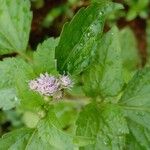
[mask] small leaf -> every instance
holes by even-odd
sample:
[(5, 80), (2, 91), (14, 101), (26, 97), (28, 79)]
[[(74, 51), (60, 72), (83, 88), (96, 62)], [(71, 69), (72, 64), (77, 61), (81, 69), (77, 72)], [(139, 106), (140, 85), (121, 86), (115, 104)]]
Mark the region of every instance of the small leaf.
[(47, 72), (50, 73), (56, 72), (56, 67), (55, 52), (55, 48), (58, 42), (58, 39), (48, 38), (50, 39), (48, 39), (41, 44), (38, 45), (37, 50), (34, 54), (33, 59), (33, 63), (34, 71), (38, 74)]
[(123, 116), (122, 113), (118, 107), (114, 105), (109, 105), (101, 104), (99, 107), (97, 103), (96, 104), (92, 104), (92, 103), (86, 106), (80, 114), (78, 119), (76, 123), (77, 127), (76, 134), (80, 136), (91, 137), (95, 138), (95, 144), (86, 146), (87, 147), (83, 147), (83, 149), (98, 150), (96, 149), (103, 150), (120, 150), (124, 148), (125, 144), (125, 136), (128, 132), (128, 128), (126, 122), (126, 121)]
[(85, 9), (85, 8), (80, 9), (80, 10), (75, 16), (70, 23), (65, 24), (65, 25), (62, 32), (60, 36), (60, 40), (58, 45), (56, 48), (56, 58), (58, 63), (57, 66), (60, 73), (64, 73), (64, 71), (68, 72), (72, 74), (78, 74), (88, 67), (87, 66), (91, 63), (91, 59), (94, 54), (95, 44), (95, 40), (97, 36), (98, 35), (102, 33), (103, 28), (105, 19), (107, 14), (112, 12), (113, 10), (122, 8), (120, 4), (108, 3), (94, 4)]
[[(133, 78), (129, 83), (119, 103), (124, 111), (125, 116), (128, 118), (128, 123), (131, 131), (133, 135), (136, 140), (142, 147), (144, 146), (145, 148), (149, 147), (150, 143), (150, 141), (149, 140), (148, 144), (145, 144), (146, 140), (145, 142), (146, 137), (145, 139), (144, 137), (142, 142), (139, 136), (141, 133), (146, 131), (146, 136), (150, 137), (150, 131), (149, 133), (150, 127), (150, 77), (150, 68), (146, 68), (144, 69), (139, 71)], [(138, 142), (141, 141), (141, 143)], [(144, 131), (139, 131), (142, 130)]]
[(25, 51), (28, 43), (30, 28), (31, 24), (32, 14), (30, 11), (30, 4), (29, 0), (6, 0), (0, 0), (0, 41), (0, 54), (5, 54), (14, 52)]
[(123, 85), (123, 74), (122, 61), (120, 45), (119, 40), (119, 36), (118, 29), (115, 27), (113, 27), (109, 32), (104, 35), (100, 41), (97, 46), (97, 51), (95, 59), (95, 61), (84, 74), (83, 77), (84, 85), (85, 83), (84, 89), (87, 95), (94, 96), (98, 96), (98, 95), (102, 97), (110, 96), (114, 96), (118, 94), (121, 90)]

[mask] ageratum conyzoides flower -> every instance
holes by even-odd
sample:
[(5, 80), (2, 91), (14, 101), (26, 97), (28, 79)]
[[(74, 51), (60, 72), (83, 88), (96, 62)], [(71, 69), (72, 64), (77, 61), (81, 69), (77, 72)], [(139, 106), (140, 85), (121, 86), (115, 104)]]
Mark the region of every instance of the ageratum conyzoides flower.
[(58, 92), (59, 95), (60, 93), (63, 89), (69, 89), (73, 86), (73, 82), (72, 81), (68, 75), (67, 76), (63, 75), (59, 77), (57, 77), (50, 75), (47, 73), (43, 74), (39, 74), (41, 75), (37, 78), (33, 80), (30, 80), (29, 83), (29, 88), (34, 91), (37, 92), (42, 95), (47, 96), (56, 96)]

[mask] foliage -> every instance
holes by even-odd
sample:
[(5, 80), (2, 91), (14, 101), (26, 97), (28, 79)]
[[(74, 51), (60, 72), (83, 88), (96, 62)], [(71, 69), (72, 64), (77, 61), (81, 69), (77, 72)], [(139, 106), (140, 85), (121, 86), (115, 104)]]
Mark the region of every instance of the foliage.
[[(23, 116), (19, 126), (23, 127), (3, 135), (0, 139), (0, 150), (31, 150), (35, 149), (40, 150), (76, 150), (80, 149), (87, 150), (117, 150), (130, 149), (128, 150), (141, 149), (148, 150), (150, 146), (150, 90), (150, 68), (146, 67), (137, 71), (137, 67), (140, 62), (137, 52), (137, 44), (134, 36), (131, 30), (127, 28), (120, 30), (114, 25), (109, 31), (104, 33), (103, 30), (106, 18), (110, 13), (123, 8), (120, 4), (104, 1), (100, 3), (95, 2), (86, 8), (81, 8), (70, 22), (65, 24), (59, 38), (49, 38), (37, 46), (37, 50), (29, 57), (27, 49), (31, 19), (30, 4), (28, 0), (21, 1), (17, 0), (13, 1), (9, 0), (0, 0), (0, 19), (2, 19), (0, 33), (0, 55), (13, 53), (17, 53), (17, 57), (0, 60), (0, 108), (6, 111), (12, 109)], [(46, 73), (57, 78), (64, 75), (73, 80), (74, 84), (71, 90), (65, 89), (58, 91), (59, 95), (55, 95), (56, 98), (40, 94), (30, 89), (29, 82), (41, 76)], [(8, 23), (8, 28), (4, 25)], [(16, 121), (13, 117), (12, 122)]]

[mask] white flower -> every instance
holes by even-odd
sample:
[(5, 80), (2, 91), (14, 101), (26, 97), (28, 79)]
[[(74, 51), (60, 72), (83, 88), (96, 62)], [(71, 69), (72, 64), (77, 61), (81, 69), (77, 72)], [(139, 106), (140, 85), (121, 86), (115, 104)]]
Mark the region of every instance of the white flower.
[(60, 77), (60, 84), (61, 84), (63, 88), (71, 88), (73, 86), (73, 82), (72, 81), (69, 77), (70, 76), (64, 76), (64, 75)]
[(37, 90), (38, 86), (38, 84), (36, 80), (32, 80), (29, 82), (29, 86), (31, 90)]

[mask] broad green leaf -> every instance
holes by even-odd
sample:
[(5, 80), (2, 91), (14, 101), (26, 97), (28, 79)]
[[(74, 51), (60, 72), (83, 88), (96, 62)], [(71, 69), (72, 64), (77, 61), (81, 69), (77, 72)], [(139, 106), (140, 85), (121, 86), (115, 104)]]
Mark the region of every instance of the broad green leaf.
[(60, 150), (54, 147), (49, 143), (45, 143), (42, 139), (41, 141), (41, 137), (39, 135), (37, 130), (35, 130), (32, 134), (31, 138), (29, 139), (25, 149), (23, 150), (36, 150), (34, 149), (39, 150)]
[[(145, 141), (146, 138), (145, 139), (144, 137), (142, 142), (140, 138), (139, 140), (139, 135), (144, 131), (146, 131), (147, 133), (147, 135), (145, 136), (150, 136), (150, 131), (149, 133), (150, 127), (150, 68), (145, 68), (137, 73), (129, 83), (120, 101), (120, 104), (122, 108), (124, 111), (124, 113), (128, 119), (128, 123), (131, 131), (137, 142), (141, 141), (140, 145), (145, 147), (145, 148), (149, 146), (150, 142)], [(142, 131), (139, 130), (144, 130)], [(144, 144), (147, 143), (149, 144)]]
[(15, 79), (14, 76), (17, 72), (17, 68), (27, 69), (28, 67), (27, 63), (23, 60), (19, 58), (7, 58), (2, 61), (0, 61), (0, 80), (1, 78), (0, 83), (0, 89), (3, 88), (5, 88), (14, 87), (15, 83)]
[(4, 60), (0, 62), (0, 79), (1, 77), (0, 84), (0, 107), (4, 109), (10, 109), (14, 107), (18, 104), (19, 101), (16, 95), (15, 84), (15, 74), (17, 74), (17, 68), (21, 68), (21, 69), (25, 70), (29, 67), (28, 66), (22, 59), (16, 58), (7, 58), (9, 59), (4, 59)]
[(1, 89), (0, 92), (0, 108), (3, 108), (3, 110), (8, 110), (16, 106), (19, 102), (18, 98), (16, 96), (16, 92), (14, 88), (9, 88), (7, 89)]
[(108, 105), (102, 104), (100, 105), (96, 103), (94, 104), (91, 103), (86, 106), (80, 114), (78, 119), (76, 123), (77, 127), (76, 134), (82, 136), (91, 137), (95, 138), (95, 144), (86, 146), (87, 147), (82, 147), (82, 149), (89, 150), (120, 150), (124, 148), (125, 144), (125, 136), (128, 132), (128, 128), (126, 122), (126, 121), (123, 116), (122, 113), (118, 107), (114, 105)]
[(43, 141), (44, 142), (48, 143), (55, 147), (56, 148), (62, 150), (62, 149), (69, 150), (73, 150), (74, 148), (73, 142), (73, 138), (72, 137), (65, 133), (60, 130), (61, 128), (59, 127), (61, 127), (55, 115), (55, 114), (52, 109), (54, 108), (48, 108), (51, 109), (48, 114), (46, 118), (38, 124), (38, 131), (39, 135)]
[(28, 141), (32, 135), (32, 131), (33, 132), (31, 129), (22, 128), (24, 129), (19, 129), (15, 131), (13, 131), (9, 133), (4, 135), (0, 140), (0, 149), (3, 150), (25, 150), (26, 146), (28, 142)]
[(44, 102), (44, 99), (40, 94), (33, 91), (29, 88), (29, 81), (36, 78), (36, 76), (32, 68), (29, 64), (27, 64), (28, 68), (24, 69), (19, 68), (17, 69), (17, 73), (15, 75), (15, 80), (17, 95), (19, 98), (21, 103), (21, 107), (29, 110), (36, 110), (40, 108)]
[(89, 67), (83, 76), (84, 84), (85, 84), (84, 89), (87, 94), (87, 95), (94, 96), (98, 96), (98, 95), (102, 97), (110, 96), (114, 96), (118, 94), (121, 90), (123, 85), (123, 78), (122, 59), (120, 45), (119, 40), (119, 36), (118, 29), (115, 27), (113, 27), (109, 32), (104, 35), (100, 41), (97, 46), (97, 54), (95, 58), (95, 62)]
[(144, 148), (140, 146), (140, 145), (136, 140), (132, 134), (128, 134), (130, 135), (127, 135), (126, 141), (127, 139), (126, 145), (126, 149), (131, 150), (146, 150)]
[(125, 82), (128, 82), (133, 76), (135, 72), (135, 71), (140, 63), (140, 58), (138, 54), (138, 51), (137, 42), (133, 33), (131, 29), (127, 27), (123, 29), (120, 32), (120, 42), (122, 54), (123, 63), (124, 73), (123, 71)]
[(130, 131), (131, 132), (130, 135), (127, 136), (127, 149), (131, 150), (135, 149), (140, 150), (149, 150), (150, 146), (150, 130), (149, 130), (145, 128), (144, 128), (138, 124), (133, 121), (130, 120), (128, 124)]
[(47, 143), (42, 142), (39, 136), (38, 135), (38, 131), (36, 129), (32, 130), (33, 129), (22, 128), (24, 129), (19, 129), (15, 131), (13, 131), (3, 136), (0, 140), (0, 149), (6, 150), (10, 149), (9, 150), (39, 150), (43, 149), (46, 150), (52, 149), (50, 150), (59, 150), (57, 149), (56, 149)]
[(72, 20), (72, 21), (66, 24), (65, 25), (62, 32), (60, 36), (60, 40), (58, 45), (56, 48), (56, 52), (57, 66), (60, 73), (64, 73), (64, 71), (68, 72), (72, 74), (78, 74), (88, 67), (91, 61), (92, 56), (94, 55), (96, 42), (95, 44), (95, 42), (97, 35), (101, 34), (103, 29), (105, 19), (107, 14), (113, 11), (113, 10), (122, 8), (120, 4), (108, 3), (94, 4), (92, 5), (87, 8), (82, 8), (75, 16)]
[(34, 71), (38, 74), (47, 72), (49, 73), (56, 72), (56, 67), (55, 52), (55, 48), (58, 42), (58, 39), (48, 38), (50, 39), (48, 39), (41, 44), (38, 45), (37, 50), (34, 54), (33, 57), (33, 62), (34, 64), (33, 63)]
[(30, 28), (31, 24), (32, 14), (30, 11), (30, 4), (29, 0), (0, 0), (0, 54), (8, 54), (6, 53), (16, 52), (20, 53), (21, 51), (25, 51), (28, 43)]
[[(30, 90), (28, 84), (31, 79), (35, 78), (35, 74), (31, 66), (23, 60), (19, 58), (9, 58), (2, 61), (0, 63), (0, 79), (1, 77), (0, 86), (0, 92), (2, 89), (2, 94), (3, 94), (1, 98), (3, 102), (1, 107), (5, 107), (7, 106), (9, 108), (10, 103), (12, 108), (14, 106), (12, 105), (13, 103), (15, 107), (15, 101), (17, 97), (20, 101), (21, 99), (21, 106), (25, 108), (32, 109), (39, 106), (43, 103), (43, 98), (38, 94)], [(8, 103), (4, 103), (6, 100), (10, 102)], [(8, 96), (5, 95), (9, 94), (8, 95)], [(4, 97), (5, 99), (2, 98)], [(8, 90), (5, 90), (6, 89)]]
[[(40, 120), (38, 124), (36, 129), (33, 130), (29, 129), (23, 129), (17, 130), (7, 134), (2, 138), (0, 140), (0, 145), (2, 149), (2, 145), (5, 144), (5, 146), (3, 146), (3, 150), (8, 150), (6, 149), (15, 150), (35, 150), (33, 149), (42, 150), (40, 149), (49, 150), (49, 149), (56, 150), (63, 150), (61, 149), (70, 150), (74, 150), (75, 146), (73, 144), (73, 138), (67, 134), (66, 134), (60, 129), (60, 125), (53, 111), (53, 109), (52, 107), (48, 108), (50, 109), (47, 115), (44, 119)], [(5, 143), (6, 141), (6, 145)]]
[(63, 101), (56, 104), (54, 109), (57, 117), (60, 122), (61, 122), (62, 128), (63, 129), (68, 132), (74, 133), (76, 127), (75, 126), (75, 122), (78, 115), (79, 109), (81, 107), (79, 103), (70, 101), (67, 101), (63, 100)]
[(120, 32), (120, 42), (122, 53), (123, 63), (123, 67), (129, 70), (135, 70), (139, 62), (138, 50), (137, 46), (137, 42), (133, 33), (131, 29), (127, 27), (123, 29)]

